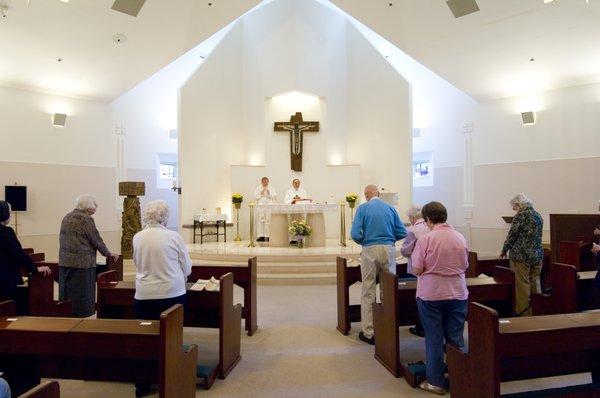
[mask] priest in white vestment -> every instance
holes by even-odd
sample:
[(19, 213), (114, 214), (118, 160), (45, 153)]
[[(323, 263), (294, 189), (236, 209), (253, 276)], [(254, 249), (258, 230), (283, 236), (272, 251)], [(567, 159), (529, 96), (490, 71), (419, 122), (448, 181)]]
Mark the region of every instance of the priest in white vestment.
[(293, 204), (296, 200), (307, 199), (308, 197), (307, 193), (304, 189), (300, 187), (300, 179), (294, 179), (292, 183), (292, 187), (286, 191), (285, 202), (287, 204)]
[[(261, 184), (255, 190), (254, 196), (257, 203), (261, 205), (267, 204), (276, 203), (276, 190), (270, 186), (268, 177), (263, 177), (261, 180)], [(257, 214), (258, 223), (257, 224), (257, 241), (267, 241), (269, 236), (270, 212), (262, 209), (258, 209)]]

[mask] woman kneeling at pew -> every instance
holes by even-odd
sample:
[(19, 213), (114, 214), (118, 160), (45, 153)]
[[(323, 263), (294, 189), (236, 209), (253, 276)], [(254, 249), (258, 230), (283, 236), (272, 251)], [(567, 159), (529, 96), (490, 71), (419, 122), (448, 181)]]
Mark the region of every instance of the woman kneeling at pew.
[(463, 330), (467, 312), (468, 292), (465, 279), (465, 272), (468, 267), (468, 251), (465, 238), (446, 223), (448, 210), (439, 202), (431, 202), (422, 207), (422, 215), (431, 232), (418, 239), (412, 254), (412, 273), (418, 276), (416, 295), (419, 315), (425, 331), (426, 355), (426, 380), (419, 385), (421, 389), (441, 395), (445, 394), (447, 383), (445, 377), (444, 343), (450, 344), (460, 349), (464, 348)]
[[(184, 242), (178, 233), (166, 228), (169, 215), (169, 208), (165, 201), (158, 200), (149, 203), (144, 207), (143, 215), (144, 229), (136, 234), (133, 238), (133, 259), (137, 270), (136, 277), (136, 289), (134, 299), (134, 310), (137, 319), (159, 320), (161, 313), (176, 304), (185, 304), (186, 298), (186, 281), (191, 272), (192, 265), (190, 257)], [(136, 383), (136, 397), (143, 397), (151, 392), (150, 386)]]

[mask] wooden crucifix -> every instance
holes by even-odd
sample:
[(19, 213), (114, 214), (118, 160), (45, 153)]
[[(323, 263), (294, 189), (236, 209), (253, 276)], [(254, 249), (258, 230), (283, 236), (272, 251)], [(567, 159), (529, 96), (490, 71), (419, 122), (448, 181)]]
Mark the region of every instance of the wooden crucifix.
[(292, 115), (289, 122), (274, 122), (274, 131), (279, 132), (290, 132), (290, 145), (291, 165), (291, 169), (298, 172), (302, 171), (303, 141), (303, 132), (319, 132), (319, 121), (303, 121), (302, 114), (301, 112), (296, 112), (296, 114)]

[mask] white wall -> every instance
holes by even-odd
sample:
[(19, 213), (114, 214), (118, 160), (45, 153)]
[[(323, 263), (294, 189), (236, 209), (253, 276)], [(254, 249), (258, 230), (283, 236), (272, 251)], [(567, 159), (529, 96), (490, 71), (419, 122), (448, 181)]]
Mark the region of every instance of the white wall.
[[(17, 182), (28, 187), (28, 212), (19, 215), (19, 234), (23, 244), (46, 253), (49, 260), (56, 259), (58, 250), (58, 234), (62, 217), (74, 207), (74, 199), (84, 193), (94, 194), (98, 199), (100, 207), (95, 217), (98, 228), (111, 249), (118, 251), (119, 227), (116, 204), (115, 140), (110, 123), (110, 112), (107, 103), (84, 100), (0, 87), (0, 119), (2, 123), (2, 145), (0, 149), (0, 186), (11, 185)], [(51, 126), (51, 112), (68, 113), (66, 128), (58, 128)], [(0, 195), (5, 195), (2, 188)]]
[[(366, 182), (379, 182), (389, 189), (398, 189), (404, 206), (410, 201), (410, 189), (401, 191), (400, 187), (410, 186), (410, 106), (409, 85), (372, 47), (342, 15), (315, 1), (279, 0), (268, 4), (244, 16), (232, 29), (213, 53), (181, 89), (180, 102), (180, 147), (182, 196), (181, 223), (187, 223), (204, 208), (213, 209), (218, 206), (230, 211), (230, 194), (241, 190), (249, 201), (261, 175), (269, 175), (282, 201), (293, 177), (299, 177), (315, 201), (342, 200), (348, 190), (360, 192)], [(300, 174), (290, 170), (289, 134), (273, 132), (273, 122), (287, 120), (295, 111), (302, 111), (305, 120), (319, 120), (321, 125), (319, 133), (305, 133), (303, 170)], [(279, 96), (292, 91), (312, 95), (308, 98), (302, 95)], [(328, 227), (328, 235), (337, 236), (338, 228)], [(330, 166), (356, 164), (348, 168)]]

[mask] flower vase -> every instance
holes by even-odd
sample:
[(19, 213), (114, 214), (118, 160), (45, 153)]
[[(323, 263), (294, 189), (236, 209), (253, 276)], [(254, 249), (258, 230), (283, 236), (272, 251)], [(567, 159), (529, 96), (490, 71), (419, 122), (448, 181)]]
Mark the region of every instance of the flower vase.
[(305, 241), (304, 243), (304, 241), (305, 237), (301, 235), (297, 235), (299, 236), (296, 236), (297, 246), (299, 248), (304, 248)]

